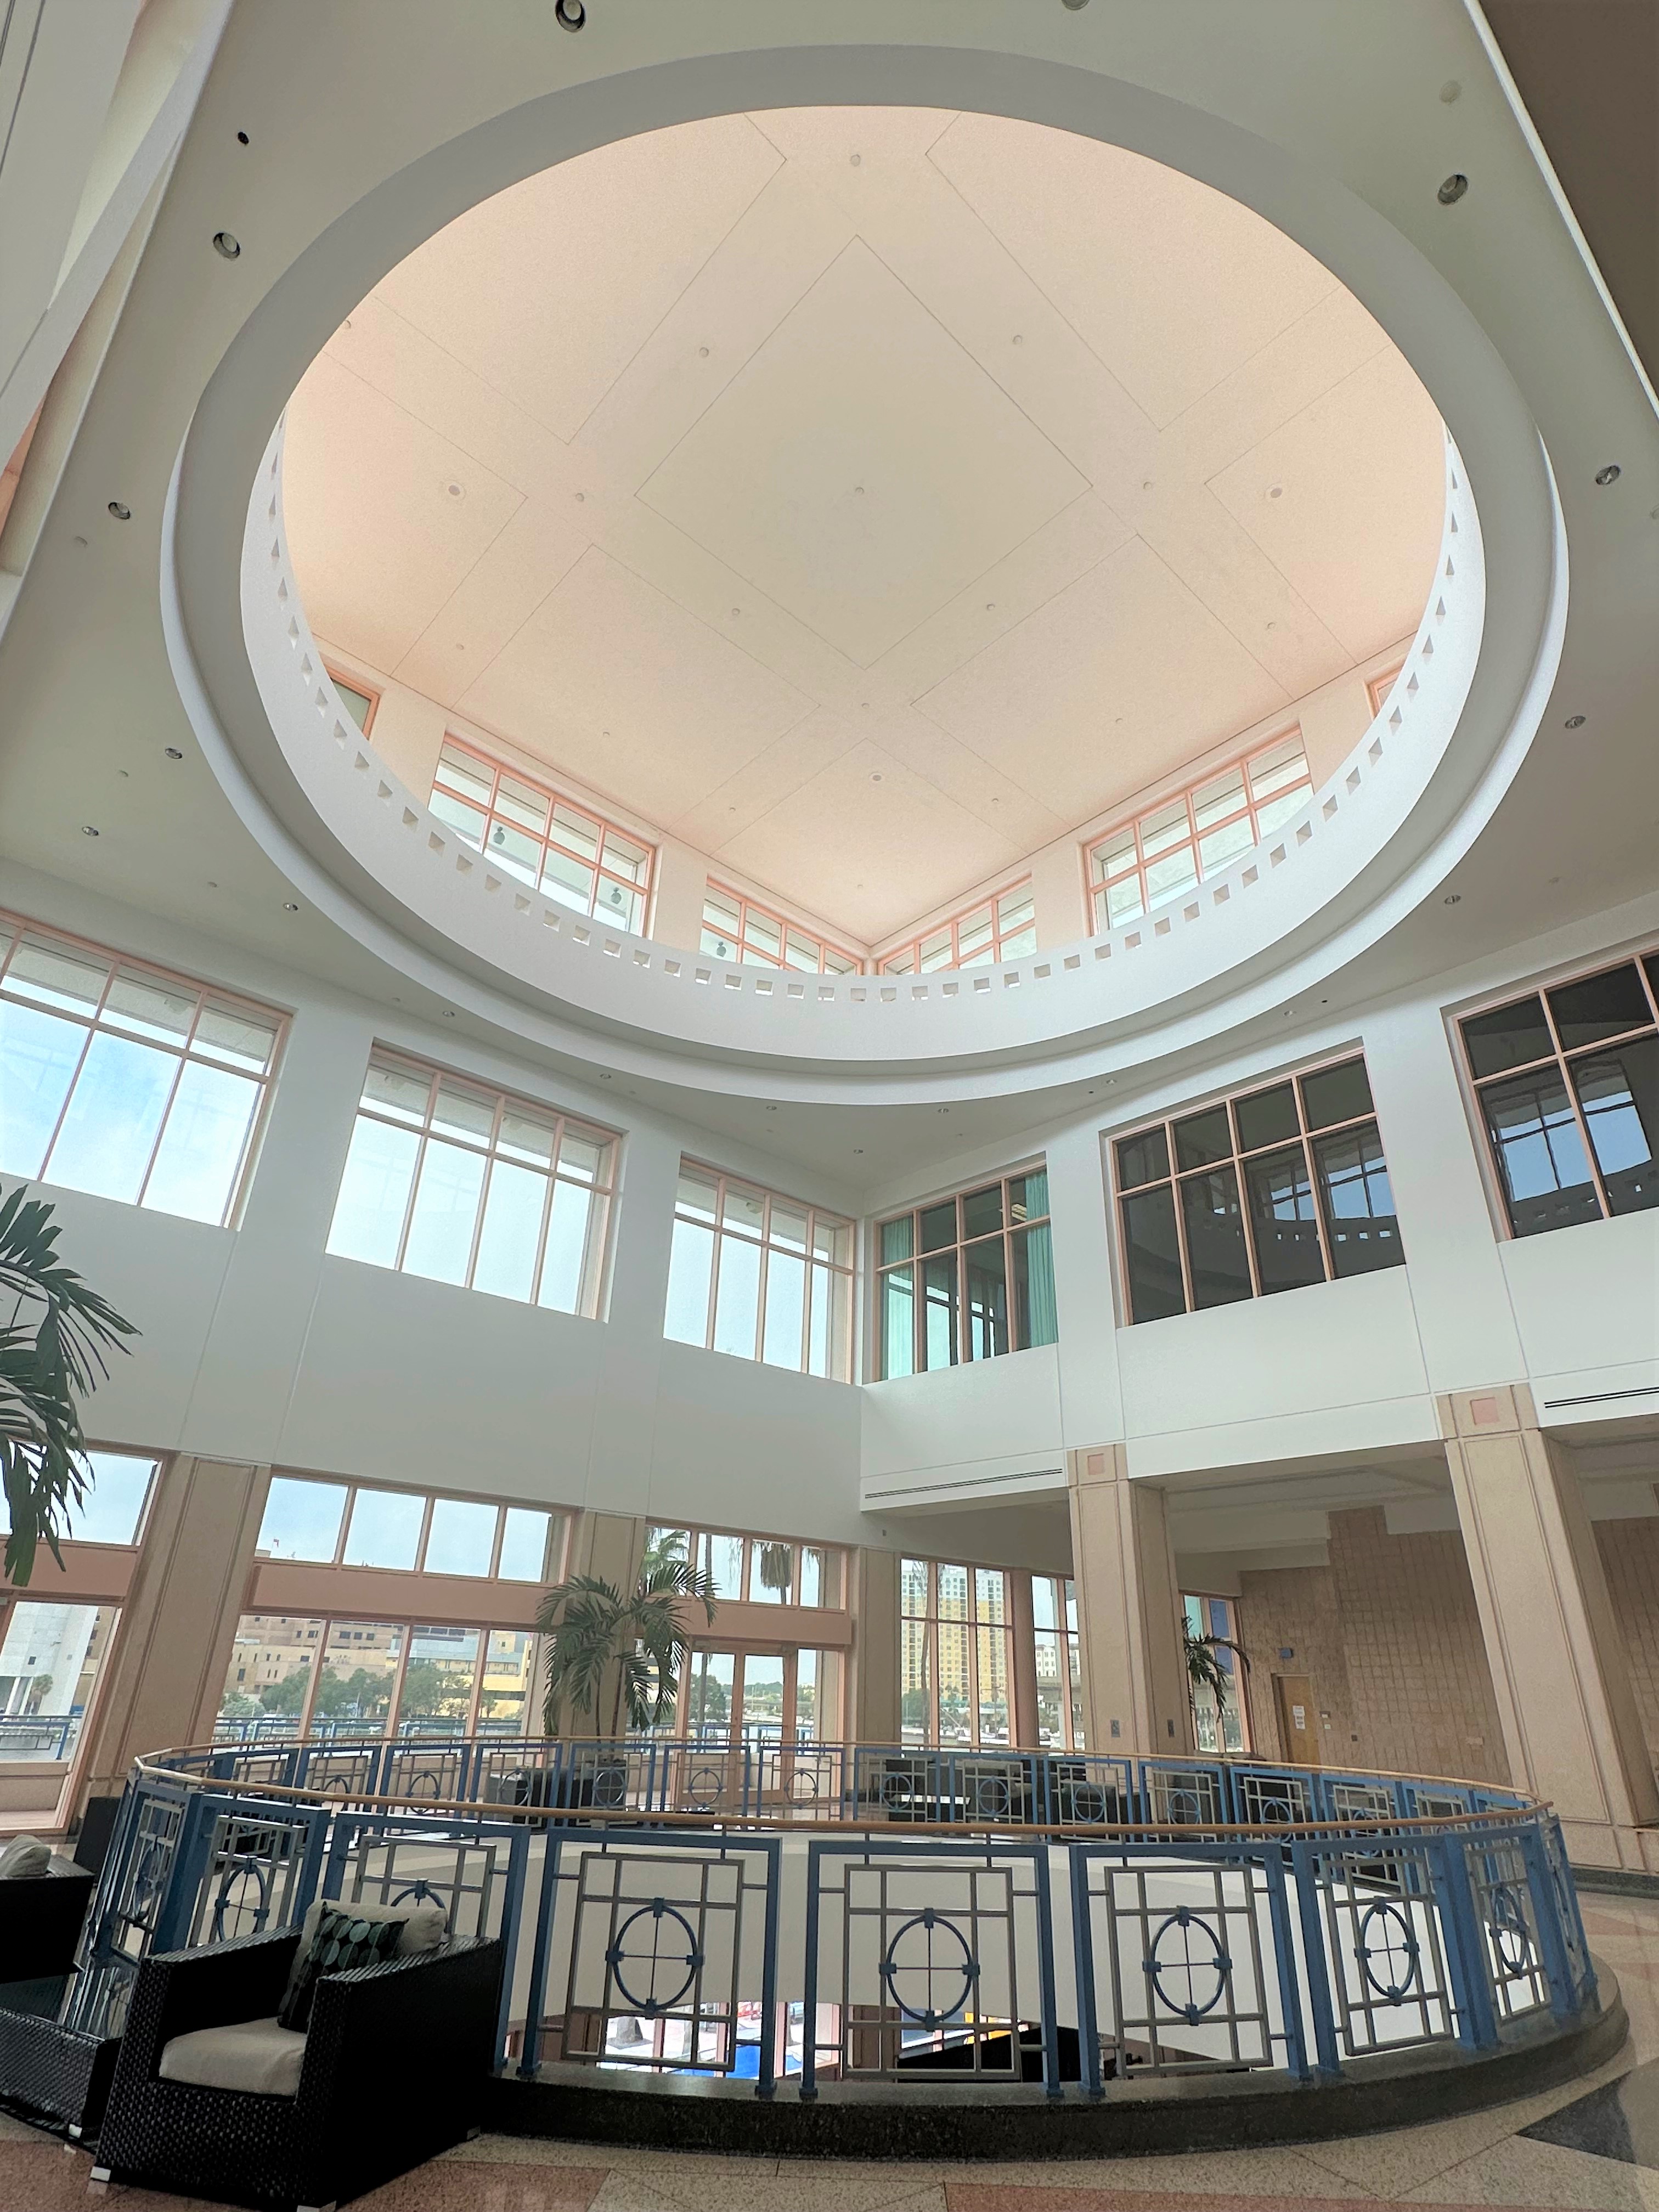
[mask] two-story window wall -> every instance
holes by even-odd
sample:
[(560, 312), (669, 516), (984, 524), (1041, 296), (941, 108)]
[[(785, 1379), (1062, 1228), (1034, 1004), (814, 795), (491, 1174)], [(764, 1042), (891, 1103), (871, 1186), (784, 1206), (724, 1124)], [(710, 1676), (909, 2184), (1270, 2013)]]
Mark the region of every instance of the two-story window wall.
[(283, 1018), (270, 1009), (8, 916), (0, 915), (0, 1170), (219, 1225), (234, 1217), (262, 1115), (283, 1029)]
[(450, 736), (444, 740), (430, 799), (432, 811), (501, 866), (548, 896), (583, 914), (601, 916), (633, 933), (644, 932), (656, 854), (652, 845), (585, 807)]
[(1110, 831), (1089, 845), (1085, 854), (1096, 933), (1127, 922), (1193, 888), (1200, 880), (1218, 872), (1279, 827), (1310, 799), (1313, 788), (1299, 729)]
[(612, 1133), (377, 1048), (370, 1061), (328, 1241), (329, 1253), (574, 1314), (597, 1313), (617, 1146)]
[(1004, 1570), (908, 1558), (901, 1562), (901, 1710), (904, 1743), (975, 1748), (1007, 1746), (1012, 1741), (1012, 1644), (1007, 1575)]
[(684, 1160), (678, 1181), (664, 1333), (672, 1340), (831, 1379), (850, 1380), (853, 1231), (851, 1223), (809, 1206)]
[(1517, 1237), (1659, 1206), (1659, 953), (1651, 953), (1524, 996), (1462, 1020), (1462, 1035), (1510, 1226)]
[(691, 1563), (710, 1577), (716, 1601), (811, 1607), (838, 1607), (843, 1604), (844, 1555), (837, 1548), (796, 1542), (792, 1540), (672, 1525), (655, 1525), (647, 1530), (646, 1562), (681, 1560)]
[(862, 973), (863, 959), (712, 878), (706, 884), (700, 947), (706, 952), (744, 964), (787, 969), (803, 973), (842, 975)]
[(1035, 1575), (1031, 1577), (1036, 1692), (1039, 1746), (1048, 1750), (1081, 1751), (1085, 1747), (1078, 1610), (1074, 1582), (1071, 1578)]
[(1138, 1323), (1402, 1264), (1404, 1259), (1393, 1197), (1363, 1057), (1357, 1056), (1134, 1133), (1116, 1141), (1115, 1150), (1125, 1285), (1130, 1320)]
[(1055, 1342), (1057, 1331), (1047, 1170), (1036, 1167), (883, 1221), (876, 1231), (878, 1269), (876, 1330), (878, 1377), (893, 1378)]
[(975, 967), (1024, 957), (1036, 949), (1035, 898), (1030, 877), (1013, 883), (991, 898), (976, 902), (881, 956), (877, 965), (883, 975), (927, 974), (944, 969)]
[[(820, 1647), (813, 1613), (845, 1606), (845, 1555), (838, 1549), (785, 1539), (678, 1526), (653, 1526), (648, 1530), (645, 1562), (686, 1559), (708, 1575), (721, 1611), (710, 1628), (698, 1616), (667, 1729), (694, 1741), (798, 1743), (836, 1739), (841, 1732), (844, 1662), (839, 1649)], [(757, 1614), (733, 1613), (730, 1607), (769, 1607), (763, 1627)]]

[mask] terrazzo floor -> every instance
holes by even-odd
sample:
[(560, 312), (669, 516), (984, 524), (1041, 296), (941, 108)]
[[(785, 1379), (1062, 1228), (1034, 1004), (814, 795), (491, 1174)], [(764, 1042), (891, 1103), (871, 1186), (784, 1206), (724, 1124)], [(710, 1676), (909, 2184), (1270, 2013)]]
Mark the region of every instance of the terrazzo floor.
[[(1659, 1902), (1586, 1897), (1583, 1914), (1593, 1948), (1619, 1975), (1632, 2025), (1632, 2043), (1600, 2073), (1570, 2087), (1470, 2117), (1307, 2148), (1021, 2166), (785, 2161), (732, 2159), (494, 2136), (479, 2139), (356, 2202), (358, 2212), (1338, 2212), (1364, 2201), (1448, 2208), (1571, 2208), (1571, 2212), (1659, 2212)], [(90, 2158), (0, 2117), (0, 2212), (213, 2212), (202, 2201), (118, 2187), (89, 2191)]]

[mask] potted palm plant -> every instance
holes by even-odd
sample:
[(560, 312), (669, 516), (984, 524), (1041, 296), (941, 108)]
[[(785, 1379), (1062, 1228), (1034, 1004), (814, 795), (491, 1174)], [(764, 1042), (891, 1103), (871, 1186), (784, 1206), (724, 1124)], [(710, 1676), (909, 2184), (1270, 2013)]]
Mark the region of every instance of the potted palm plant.
[(69, 1516), (85, 1499), (87, 1483), (86, 1451), (77, 1404), (109, 1373), (106, 1358), (137, 1330), (56, 1255), (59, 1229), (49, 1202), (27, 1197), (21, 1184), (0, 1201), (0, 1475), (10, 1517), (3, 1565), (13, 1586), (28, 1584), (40, 1543), (44, 1540), (61, 1567), (60, 1538), (68, 1532)]
[(685, 1614), (700, 1603), (710, 1625), (716, 1611), (713, 1579), (708, 1571), (684, 1558), (649, 1554), (629, 1594), (601, 1578), (582, 1575), (569, 1577), (544, 1592), (536, 1615), (536, 1630), (547, 1639), (544, 1723), (548, 1735), (561, 1735), (567, 1713), (579, 1725), (584, 1718), (596, 1730), (600, 1698), (610, 1683), (610, 1734), (615, 1738), (623, 1727), (639, 1730), (659, 1724), (673, 1710), (687, 1644)]

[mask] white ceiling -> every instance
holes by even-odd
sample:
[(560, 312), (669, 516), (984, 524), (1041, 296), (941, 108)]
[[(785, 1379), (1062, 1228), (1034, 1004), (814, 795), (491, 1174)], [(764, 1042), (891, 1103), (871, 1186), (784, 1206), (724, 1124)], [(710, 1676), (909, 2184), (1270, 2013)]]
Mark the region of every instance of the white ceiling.
[(621, 142), (532, 179), (473, 210), (393, 270), (337, 334), (297, 389), (288, 413), (286, 515), (313, 623), (322, 638), (871, 943), (1408, 635), (1422, 611), (1441, 526), (1442, 443), (1433, 404), (1381, 329), (1320, 264), (1238, 204), (1139, 155), (1024, 123), (916, 110), (822, 109), (730, 117)]

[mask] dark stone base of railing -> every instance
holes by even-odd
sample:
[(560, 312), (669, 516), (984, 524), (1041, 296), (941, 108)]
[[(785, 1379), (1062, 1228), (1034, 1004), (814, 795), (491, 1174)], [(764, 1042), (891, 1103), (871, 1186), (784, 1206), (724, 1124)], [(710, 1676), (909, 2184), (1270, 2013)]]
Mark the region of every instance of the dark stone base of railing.
[(1097, 2158), (1294, 2143), (1404, 2127), (1530, 2095), (1591, 2073), (1622, 2049), (1629, 2027), (1614, 1977), (1600, 1965), (1602, 2011), (1563, 2033), (1544, 2033), (1475, 2058), (1439, 2049), (1354, 2062), (1340, 2081), (1312, 2087), (1259, 2075), (1207, 2075), (1111, 2087), (1102, 2100), (1048, 2100), (1040, 2088), (933, 2083), (921, 2091), (900, 2084), (826, 2085), (811, 2102), (785, 2084), (770, 2101), (758, 2099), (750, 2083), (629, 2075), (571, 2065), (549, 2067), (532, 2082), (502, 2075), (492, 2083), (483, 2124), (494, 2132), (629, 2147), (771, 2156), (960, 2160)]
[(1575, 1887), (1581, 1893), (1608, 1894), (1659, 1899), (1659, 1875), (1638, 1870), (1574, 1865), (1571, 1869)]

